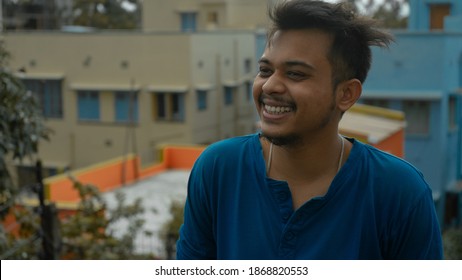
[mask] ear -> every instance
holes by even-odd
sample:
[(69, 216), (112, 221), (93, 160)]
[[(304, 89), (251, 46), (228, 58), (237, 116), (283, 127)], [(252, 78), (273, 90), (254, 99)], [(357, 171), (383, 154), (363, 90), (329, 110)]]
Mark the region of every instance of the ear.
[(351, 79), (340, 83), (337, 87), (337, 105), (339, 109), (343, 112), (347, 111), (350, 107), (354, 105), (360, 97), (362, 92), (362, 83), (357, 79)]

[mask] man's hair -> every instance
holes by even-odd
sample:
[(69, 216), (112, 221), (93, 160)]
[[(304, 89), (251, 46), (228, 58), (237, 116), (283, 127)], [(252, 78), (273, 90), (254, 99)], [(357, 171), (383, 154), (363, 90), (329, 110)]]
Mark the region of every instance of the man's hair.
[(370, 46), (388, 47), (393, 38), (391, 34), (379, 29), (375, 20), (368, 18), (359, 16), (345, 3), (340, 3), (334, 4), (321, 1), (299, 0), (286, 0), (279, 3), (269, 9), (269, 16), (272, 21), (267, 37), (269, 46), (276, 31), (281, 30), (281, 31), (294, 29), (320, 29), (334, 36), (332, 46), (328, 53), (328, 59), (332, 67), (332, 78), (334, 86), (343, 81), (355, 78), (364, 83), (371, 65), (371, 51)]

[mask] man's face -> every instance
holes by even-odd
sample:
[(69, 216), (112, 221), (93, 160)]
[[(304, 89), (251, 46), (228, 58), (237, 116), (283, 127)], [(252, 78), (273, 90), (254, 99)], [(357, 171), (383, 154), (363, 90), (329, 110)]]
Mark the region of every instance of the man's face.
[(259, 72), (255, 79), (253, 89), (254, 101), (261, 120), (261, 127), (263, 135), (273, 140), (274, 144), (283, 145), (293, 144), (308, 137), (322, 136), (329, 129), (337, 129), (339, 118), (332, 82), (332, 70), (327, 55), (332, 43), (332, 36), (322, 31), (314, 29), (306, 29), (304, 30), (297, 30), (277, 31), (272, 38), (259, 62)]

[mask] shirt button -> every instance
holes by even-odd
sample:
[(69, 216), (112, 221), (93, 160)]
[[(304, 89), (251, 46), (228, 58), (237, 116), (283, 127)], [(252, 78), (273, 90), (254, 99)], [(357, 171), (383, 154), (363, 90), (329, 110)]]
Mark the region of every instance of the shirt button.
[(290, 231), (286, 233), (285, 240), (290, 241), (288, 240), (292, 240), (295, 236), (293, 232), (291, 231)]
[(286, 221), (290, 218), (290, 214), (288, 213), (284, 213), (282, 217), (284, 221)]

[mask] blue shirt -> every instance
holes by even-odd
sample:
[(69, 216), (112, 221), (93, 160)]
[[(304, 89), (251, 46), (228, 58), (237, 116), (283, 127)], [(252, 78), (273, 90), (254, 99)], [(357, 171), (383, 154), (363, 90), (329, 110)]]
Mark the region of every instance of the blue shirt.
[(185, 218), (177, 245), (177, 259), (409, 259), (442, 259), (442, 244), (440, 231), (430, 189), (420, 172), (403, 160), (353, 139), (348, 139), (354, 143), (349, 158), (334, 179), (325, 196), (312, 198), (294, 212), (290, 190), (286, 182), (274, 180), (266, 176), (265, 166), (259, 135), (255, 134), (223, 140), (208, 147), (195, 163), (188, 184), (188, 194), (185, 206)]

